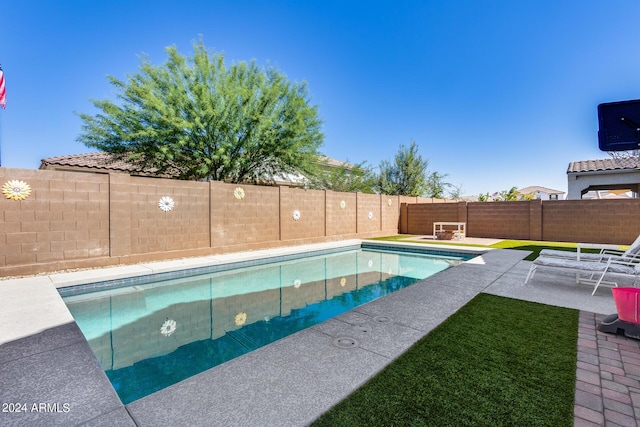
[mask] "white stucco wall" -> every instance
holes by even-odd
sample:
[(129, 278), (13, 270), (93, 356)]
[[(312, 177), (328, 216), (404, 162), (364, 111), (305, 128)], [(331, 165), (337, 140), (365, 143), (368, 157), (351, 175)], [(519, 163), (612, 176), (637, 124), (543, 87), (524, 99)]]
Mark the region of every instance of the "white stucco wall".
[(623, 170), (619, 171), (602, 171), (574, 173), (568, 173), (568, 185), (567, 200), (581, 199), (582, 191), (592, 186), (615, 185), (624, 185), (629, 184), (630, 189), (635, 190), (640, 183), (640, 171), (636, 170)]
[[(536, 194), (536, 198), (542, 200), (551, 200), (550, 194), (546, 192), (542, 191), (540, 191)], [(564, 198), (564, 194), (557, 194), (557, 200), (563, 200)]]

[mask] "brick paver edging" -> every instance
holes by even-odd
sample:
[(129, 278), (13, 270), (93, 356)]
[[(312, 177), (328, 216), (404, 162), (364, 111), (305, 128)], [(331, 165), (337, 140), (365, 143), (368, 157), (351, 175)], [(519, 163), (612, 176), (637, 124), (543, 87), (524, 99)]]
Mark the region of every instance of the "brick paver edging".
[(621, 336), (597, 331), (596, 326), (606, 315), (581, 311), (579, 318), (578, 351), (577, 358), (575, 403), (574, 410), (574, 426), (640, 426), (640, 355), (640, 341)]

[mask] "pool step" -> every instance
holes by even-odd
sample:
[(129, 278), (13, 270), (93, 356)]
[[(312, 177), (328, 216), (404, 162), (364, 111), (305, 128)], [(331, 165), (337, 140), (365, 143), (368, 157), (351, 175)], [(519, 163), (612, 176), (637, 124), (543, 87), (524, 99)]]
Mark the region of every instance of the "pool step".
[(240, 344), (244, 348), (248, 350), (253, 350), (258, 348), (258, 344), (246, 335), (240, 330), (236, 330), (232, 331), (228, 331), (226, 336), (228, 336)]

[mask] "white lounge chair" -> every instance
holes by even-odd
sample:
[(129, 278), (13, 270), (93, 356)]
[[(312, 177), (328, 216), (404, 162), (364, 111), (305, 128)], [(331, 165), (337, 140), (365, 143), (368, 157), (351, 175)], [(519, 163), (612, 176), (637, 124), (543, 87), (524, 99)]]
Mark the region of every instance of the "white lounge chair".
[[(591, 295), (594, 295), (600, 285), (604, 284), (618, 287), (617, 282), (604, 280), (605, 275), (618, 275), (634, 279), (634, 287), (640, 275), (640, 256), (627, 255), (624, 259), (620, 258), (610, 258), (605, 261), (588, 261), (541, 256), (534, 260), (524, 283), (528, 283), (533, 277), (538, 268), (552, 268), (570, 270), (576, 272), (576, 283), (586, 283), (595, 285)], [(588, 279), (580, 276), (584, 273), (589, 274)]]
[[(583, 261), (606, 261), (611, 258), (626, 258), (630, 256), (635, 256), (640, 254), (640, 234), (625, 252), (612, 245), (595, 245), (579, 243), (578, 246), (577, 251), (578, 252), (548, 249), (544, 249), (540, 252), (540, 256), (549, 257), (578, 260)], [(581, 248), (593, 248), (600, 249), (600, 253), (589, 253), (581, 252)]]

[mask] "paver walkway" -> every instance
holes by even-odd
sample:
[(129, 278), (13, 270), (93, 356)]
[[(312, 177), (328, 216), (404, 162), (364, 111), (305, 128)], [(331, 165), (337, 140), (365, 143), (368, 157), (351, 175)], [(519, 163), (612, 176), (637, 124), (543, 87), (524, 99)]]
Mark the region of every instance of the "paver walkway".
[(574, 415), (574, 426), (640, 426), (640, 341), (598, 331), (595, 326), (607, 315), (581, 311), (579, 321), (578, 356), (576, 375), (577, 376)]

